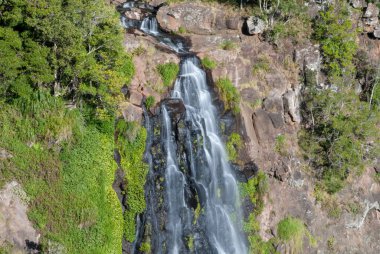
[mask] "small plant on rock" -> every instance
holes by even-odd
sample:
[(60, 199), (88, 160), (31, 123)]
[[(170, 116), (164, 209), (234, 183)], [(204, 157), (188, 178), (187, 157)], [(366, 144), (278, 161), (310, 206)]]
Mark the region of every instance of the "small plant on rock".
[(202, 64), (203, 67), (207, 69), (212, 70), (216, 68), (217, 67), (217, 63), (213, 60), (209, 58), (207, 56), (205, 57), (201, 60)]
[(147, 97), (145, 101), (145, 105), (148, 110), (155, 104), (155, 99), (154, 97), (150, 95), (150, 96)]
[(173, 63), (167, 63), (165, 64), (161, 64), (157, 66), (158, 73), (159, 73), (163, 82), (164, 86), (168, 87), (169, 86), (172, 84), (176, 77), (179, 71), (179, 67), (177, 64)]

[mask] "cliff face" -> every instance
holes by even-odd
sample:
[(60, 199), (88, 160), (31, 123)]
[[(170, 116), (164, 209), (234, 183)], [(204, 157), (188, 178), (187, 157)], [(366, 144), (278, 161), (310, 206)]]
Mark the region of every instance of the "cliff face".
[[(206, 58), (215, 63), (212, 67), (207, 68), (208, 78), (215, 83), (224, 78), (230, 79), (239, 92), (241, 99), (239, 106), (241, 111), (236, 117), (236, 123), (231, 125), (225, 133), (238, 132), (244, 139), (244, 148), (239, 151), (238, 163), (243, 166), (252, 161), (269, 176), (269, 190), (265, 197), (264, 209), (258, 219), (260, 223), (260, 234), (265, 241), (277, 235), (276, 224), (287, 215), (301, 218), (317, 241), (317, 247), (304, 244), (302, 253), (377, 253), (380, 249), (378, 231), (380, 225), (379, 212), (380, 189), (378, 183), (373, 180), (374, 170), (368, 167), (360, 178), (349, 179), (350, 184), (342, 191), (325, 202), (319, 202), (316, 189), (316, 182), (298, 147), (297, 134), (301, 128), (301, 118), (302, 91), (306, 85), (324, 86), (325, 76), (321, 71), (322, 65), (322, 58), (319, 45), (307, 38), (301, 38), (296, 41), (286, 38), (279, 39), (274, 43), (264, 39), (261, 28), (250, 28), (246, 22), (247, 16), (237, 10), (224, 5), (186, 2), (164, 6), (157, 9), (157, 20), (162, 29), (186, 40), (190, 50), (202, 59)], [(179, 59), (177, 55), (168, 51), (160, 44), (136, 30), (131, 29), (125, 36), (126, 51), (134, 52), (134, 61), (136, 68), (136, 74), (130, 86), (130, 102), (136, 107), (141, 105), (144, 96), (153, 95), (157, 104), (166, 96), (169, 90), (162, 85), (162, 80), (157, 70), (158, 65), (171, 62), (178, 63)], [(351, 16), (355, 25), (364, 28), (358, 38), (360, 48), (367, 53), (370, 60), (376, 62), (380, 56), (380, 41), (375, 38), (378, 25), (376, 8), (353, 1), (354, 9)], [(322, 6), (310, 0), (308, 14), (313, 17)], [(135, 9), (124, 14), (142, 20), (144, 16), (139, 10)], [(288, 245), (279, 245), (278, 250), (282, 253), (288, 253)], [(150, 1), (155, 6), (159, 6), (164, 1)]]

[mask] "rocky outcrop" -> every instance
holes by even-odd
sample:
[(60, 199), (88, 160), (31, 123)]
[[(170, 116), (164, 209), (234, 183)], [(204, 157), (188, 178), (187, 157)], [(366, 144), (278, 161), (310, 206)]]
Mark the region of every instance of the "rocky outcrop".
[(215, 34), (219, 30), (234, 30), (236, 31), (241, 29), (242, 23), (240, 17), (236, 16), (228, 16), (223, 11), (207, 6), (190, 3), (182, 3), (173, 5), (161, 7), (157, 14), (157, 19), (161, 27), (165, 30), (173, 32), (177, 32), (180, 28), (190, 33), (201, 35), (208, 35)]
[(121, 111), (125, 121), (131, 122), (135, 122), (142, 123), (143, 111), (140, 107), (136, 106), (131, 103), (127, 102), (124, 102), (119, 105), (120, 112)]
[(355, 8), (359, 9), (363, 8), (367, 6), (367, 2), (364, 0), (350, 0), (351, 5)]
[(314, 45), (310, 43), (309, 44), (303, 45), (295, 49), (294, 56), (295, 61), (301, 68), (302, 73), (304, 80), (305, 85), (310, 86), (315, 86), (320, 83), (320, 77), (321, 57), (319, 47), (319, 45)]
[(246, 26), (248, 34), (253, 35), (263, 33), (266, 27), (266, 25), (265, 21), (257, 17), (249, 17), (246, 21)]
[(365, 31), (371, 34), (376, 38), (380, 38), (379, 17), (379, 8), (373, 3), (369, 3), (363, 15), (362, 22), (363, 20), (364, 26), (364, 31)]
[(14, 181), (6, 184), (0, 191), (0, 246), (6, 242), (12, 245), (12, 249), (10, 253), (23, 253), (27, 250), (27, 253), (40, 253), (40, 247), (38, 244), (40, 235), (37, 232), (33, 227), (27, 216), (28, 207), (27, 206), (29, 200), (21, 185)]

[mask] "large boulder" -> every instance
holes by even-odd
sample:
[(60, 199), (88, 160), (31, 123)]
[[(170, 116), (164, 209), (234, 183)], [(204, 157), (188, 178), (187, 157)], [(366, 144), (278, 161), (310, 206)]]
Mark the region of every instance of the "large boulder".
[(249, 17), (246, 21), (246, 26), (248, 34), (253, 35), (263, 33), (266, 27), (266, 25), (265, 21), (257, 17)]
[(120, 104), (119, 107), (125, 120), (125, 121), (132, 122), (136, 122), (140, 123), (142, 122), (143, 114), (143, 110), (139, 107), (136, 106), (131, 103), (127, 102), (124, 102)]
[(160, 25), (164, 30), (176, 32), (181, 28), (190, 33), (202, 35), (208, 35), (215, 34), (219, 30), (240, 30), (240, 18), (237, 16), (228, 16), (223, 12), (214, 8), (213, 7), (190, 3), (181, 3), (174, 5), (161, 7), (157, 13), (157, 19)]
[(279, 128), (283, 126), (284, 124), (284, 120), (283, 115), (284, 111), (283, 102), (281, 96), (272, 96), (274, 97), (269, 97), (264, 100), (263, 105), (265, 110), (269, 116), (272, 121), (273, 125), (275, 128)]
[(301, 121), (300, 106), (300, 101), (299, 97), (300, 93), (300, 89), (298, 88), (296, 89), (291, 89), (286, 92), (283, 96), (284, 113), (289, 115), (292, 121), (298, 123), (302, 122)]
[(273, 141), (275, 136), (275, 132), (274, 127), (272, 121), (270, 117), (266, 111), (262, 109), (259, 109), (254, 112), (253, 117), (253, 124), (256, 135), (258, 139), (258, 142), (260, 145), (267, 144)]
[(377, 17), (379, 14), (379, 9), (375, 4), (371, 3), (369, 3), (367, 8), (363, 16), (365, 18), (370, 18)]

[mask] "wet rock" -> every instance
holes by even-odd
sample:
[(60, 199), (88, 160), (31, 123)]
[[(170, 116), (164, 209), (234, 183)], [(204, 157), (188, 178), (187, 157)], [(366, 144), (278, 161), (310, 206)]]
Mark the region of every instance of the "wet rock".
[(129, 19), (135, 20), (139, 20), (141, 21), (143, 17), (141, 10), (136, 8), (130, 8), (132, 9), (127, 11), (123, 14)]
[(261, 19), (257, 17), (249, 17), (246, 21), (246, 25), (248, 34), (253, 35), (263, 33), (266, 27), (266, 22)]
[(3, 160), (13, 158), (13, 155), (4, 149), (2, 148), (0, 148), (0, 160)]
[(257, 165), (256, 166), (255, 162), (251, 161), (252, 162), (249, 162), (245, 164), (243, 169), (243, 173), (245, 176), (247, 180), (251, 179), (252, 177), (256, 175), (259, 169)]
[(141, 123), (142, 121), (143, 110), (139, 107), (136, 106), (131, 103), (127, 102), (124, 102), (120, 104), (119, 107), (125, 120), (126, 121), (131, 122), (135, 121), (136, 122)]
[(292, 121), (298, 123), (302, 122), (301, 121), (300, 104), (299, 96), (300, 94), (300, 89), (291, 89), (286, 92), (283, 96), (284, 113), (289, 115)]
[(165, 106), (168, 112), (173, 119), (175, 119), (179, 120), (184, 113), (185, 113), (186, 109), (182, 99), (172, 98), (168, 98), (163, 101), (163, 103)]

